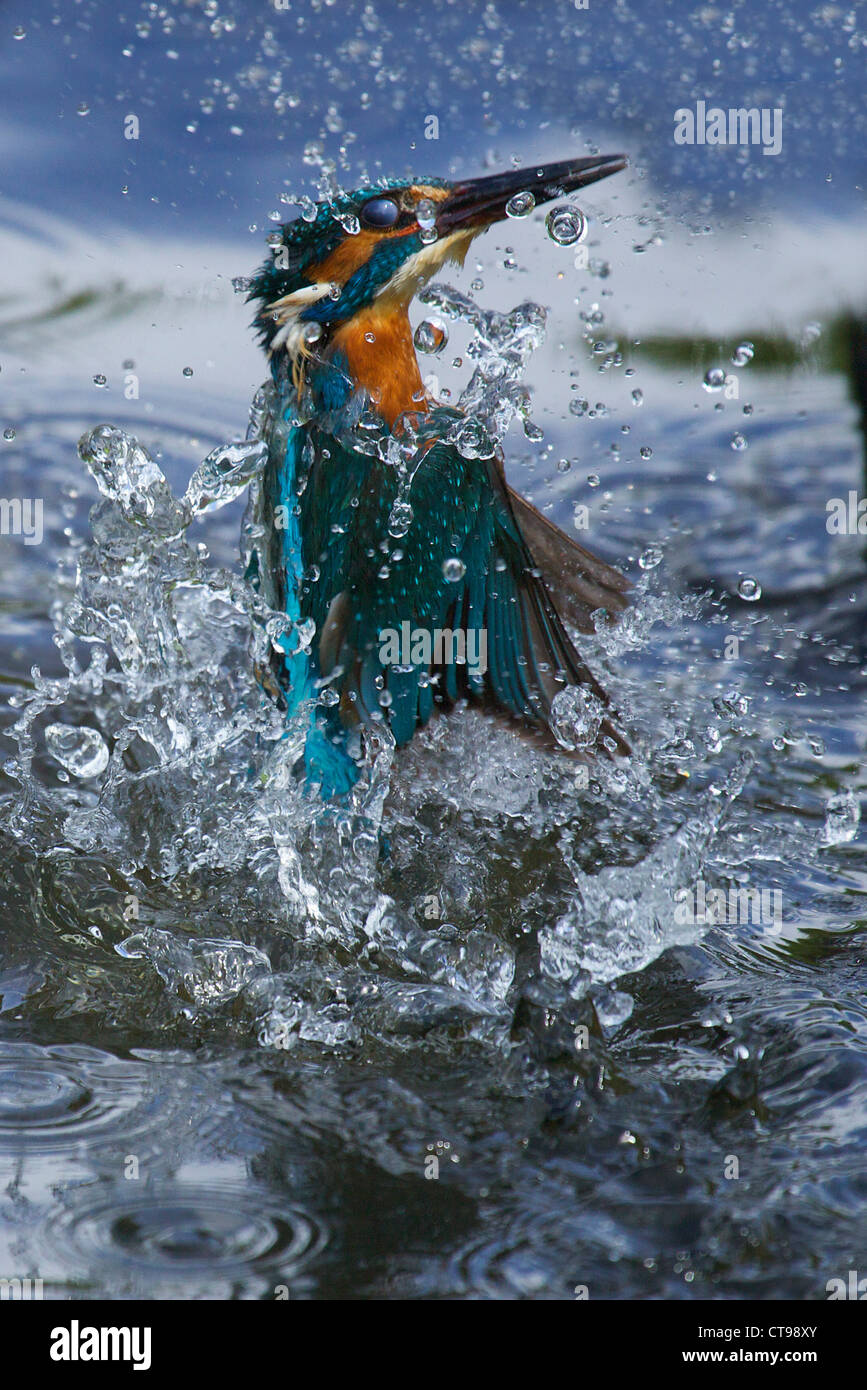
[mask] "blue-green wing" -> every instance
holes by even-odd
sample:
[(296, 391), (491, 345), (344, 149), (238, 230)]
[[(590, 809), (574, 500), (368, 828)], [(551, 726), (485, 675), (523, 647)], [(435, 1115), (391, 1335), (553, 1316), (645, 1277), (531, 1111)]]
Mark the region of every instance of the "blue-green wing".
[[(308, 763), (342, 759), (340, 776), (325, 771), (322, 785), (346, 780), (346, 733), (359, 726), (386, 719), (398, 745), (406, 743), (436, 709), (465, 695), (481, 696), (518, 719), (550, 727), (552, 700), (567, 684), (586, 686), (606, 705), (607, 697), (574, 648), (522, 529), (519, 515), (551, 562), (559, 539), (562, 554), (556, 565), (575, 601), (572, 620), (585, 629), (594, 609), (623, 607), (625, 580), (576, 545), (505, 487), (500, 459), (465, 460), (451, 444), (435, 442), (416, 467), (409, 485), (392, 464), (345, 446), (323, 430), (307, 427), (293, 430), (284, 453), (270, 460), (264, 496), (271, 602), (297, 620), (312, 618), (317, 632), (309, 653), (276, 658), (275, 673), (291, 710), (314, 696), (320, 703), (314, 718), (316, 748), (308, 748)], [(487, 661), (474, 667), (456, 663), (441, 651), (416, 660), (404, 641), (397, 659), (387, 640), (406, 631), (416, 634), (474, 634), (477, 659), (483, 636)], [(627, 745), (607, 719), (599, 732), (603, 747), (625, 751)], [(413, 519), (405, 533), (392, 525), (396, 501), (409, 501)]]

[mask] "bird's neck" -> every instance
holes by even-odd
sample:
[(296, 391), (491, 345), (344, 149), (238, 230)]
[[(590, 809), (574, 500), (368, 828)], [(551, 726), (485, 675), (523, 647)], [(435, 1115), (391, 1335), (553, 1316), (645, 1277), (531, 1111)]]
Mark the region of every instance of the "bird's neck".
[(354, 385), (365, 389), (370, 395), (377, 413), (391, 426), (399, 415), (407, 411), (418, 412), (425, 409), (424, 389), (414, 347), (406, 304), (379, 306), (375, 303), (358, 313), (335, 332), (332, 342), (332, 351), (344, 359)]

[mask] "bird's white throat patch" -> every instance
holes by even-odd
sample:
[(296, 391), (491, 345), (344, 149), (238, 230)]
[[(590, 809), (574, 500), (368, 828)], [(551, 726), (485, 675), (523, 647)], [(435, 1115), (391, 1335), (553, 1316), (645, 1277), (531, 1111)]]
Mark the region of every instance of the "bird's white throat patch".
[(304, 309), (324, 298), (333, 294), (336, 288), (331, 282), (318, 282), (309, 286), (305, 286), (267, 305), (266, 310), (272, 315), (279, 326), (269, 345), (269, 353), (274, 353), (284, 346), (291, 357), (304, 350), (304, 326), (300, 324), (299, 318)]
[(473, 237), (484, 228), (460, 229), (426, 245), (405, 260), (392, 277), (378, 291), (376, 298), (385, 307), (392, 302), (404, 306), (408, 304), (421, 287), (436, 274), (448, 259), (462, 264)]

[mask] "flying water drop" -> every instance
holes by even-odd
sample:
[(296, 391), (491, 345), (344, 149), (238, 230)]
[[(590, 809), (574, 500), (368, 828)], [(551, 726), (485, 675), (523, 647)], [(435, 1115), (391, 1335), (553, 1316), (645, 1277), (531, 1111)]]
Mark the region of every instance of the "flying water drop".
[(549, 235), (557, 244), (565, 246), (573, 245), (583, 240), (587, 232), (586, 218), (580, 209), (567, 205), (560, 205), (549, 212), (546, 218), (546, 227)]
[(849, 843), (856, 837), (861, 817), (860, 804), (852, 790), (831, 795), (826, 805), (824, 823), (821, 836), (822, 846), (829, 847)]
[(602, 704), (592, 692), (581, 686), (569, 686), (555, 695), (551, 708), (551, 728), (558, 742), (566, 749), (572, 751), (589, 748), (595, 745), (603, 718)]
[(416, 206), (416, 219), (420, 228), (424, 231), (435, 231), (436, 213), (436, 209), (432, 200), (428, 198), (421, 198)]
[(98, 731), (87, 727), (78, 728), (54, 722), (45, 729), (46, 748), (65, 770), (80, 778), (85, 779), (96, 777), (104, 771), (109, 762), (109, 750)]
[(450, 437), (461, 456), (467, 459), (474, 459), (491, 457), (495, 450), (495, 444), (488, 432), (480, 421), (467, 416), (452, 433)]
[(151, 531), (164, 536), (178, 535), (189, 522), (189, 511), (175, 499), (160, 468), (137, 440), (120, 429), (103, 423), (81, 437), (78, 447), (79, 455), (89, 470), (103, 496), (117, 503), (128, 522), (146, 526)]
[(648, 546), (639, 558), (639, 566), (644, 570), (649, 570), (658, 566), (661, 562), (663, 558), (663, 552), (661, 548), (657, 546)]
[(748, 576), (741, 579), (738, 584), (738, 593), (741, 598), (748, 602), (754, 602), (761, 598), (762, 594), (762, 589), (760, 583), (753, 577)]
[(715, 392), (720, 390), (724, 387), (726, 380), (726, 373), (724, 368), (718, 366), (709, 368), (706, 373), (703, 381), (703, 385), (706, 390), (710, 392)]
[(425, 319), (417, 327), (414, 334), (414, 343), (417, 349), (424, 353), (435, 354), (441, 352), (448, 343), (448, 330), (440, 320), (434, 319)]
[(221, 445), (207, 456), (193, 474), (183, 499), (192, 513), (200, 513), (208, 509), (216, 510), (230, 502), (243, 490), (264, 465), (267, 457), (267, 446), (261, 441), (246, 441)]
[(406, 535), (412, 523), (414, 514), (411, 505), (404, 501), (396, 501), (393, 505), (389, 516), (388, 525), (389, 534), (394, 538), (399, 539)]
[(505, 210), (508, 217), (517, 219), (528, 216), (535, 207), (535, 197), (530, 191), (522, 191), (512, 196), (507, 202)]
[(358, 217), (353, 213), (340, 213), (336, 215), (336, 219), (340, 224), (346, 234), (352, 236), (357, 236), (360, 232), (360, 222)]

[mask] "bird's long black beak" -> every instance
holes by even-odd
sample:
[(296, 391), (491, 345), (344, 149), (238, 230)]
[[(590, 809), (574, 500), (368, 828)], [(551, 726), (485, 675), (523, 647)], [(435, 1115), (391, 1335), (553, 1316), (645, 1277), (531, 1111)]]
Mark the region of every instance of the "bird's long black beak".
[(506, 217), (511, 202), (521, 194), (530, 193), (534, 197), (531, 206), (545, 203), (554, 198), (574, 192), (625, 168), (627, 164), (626, 156), (618, 154), (585, 158), (526, 168), (466, 181), (455, 185), (439, 207), (436, 223), (440, 236), (460, 229), (481, 228)]

